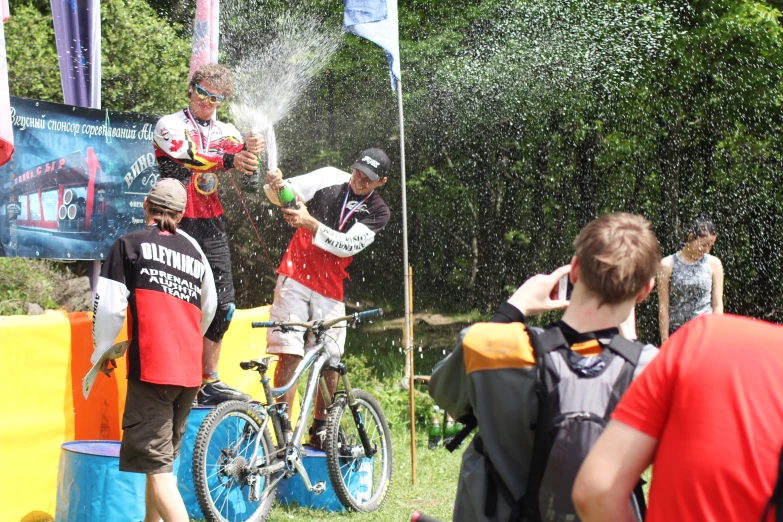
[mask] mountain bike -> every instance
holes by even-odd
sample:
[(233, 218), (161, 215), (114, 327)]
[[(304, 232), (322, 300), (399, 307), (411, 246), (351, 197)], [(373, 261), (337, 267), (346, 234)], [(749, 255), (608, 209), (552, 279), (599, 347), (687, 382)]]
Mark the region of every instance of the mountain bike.
[[(350, 511), (371, 512), (380, 509), (387, 499), (392, 479), (392, 445), (388, 424), (378, 401), (370, 393), (351, 387), (346, 366), (325, 342), (329, 329), (356, 325), (383, 314), (381, 308), (324, 321), (298, 322), (269, 321), (252, 323), (252, 327), (277, 328), (283, 331), (312, 332), (315, 338), (314, 348), (305, 355), (288, 383), (278, 388), (270, 387), (266, 373), (273, 357), (240, 362), (241, 369), (259, 372), (265, 398), (259, 403), (228, 401), (219, 405), (205, 417), (195, 440), (193, 462), (195, 492), (203, 514), (209, 522), (259, 522), (265, 520), (271, 509), (279, 480), (299, 475), (308, 491), (321, 495), (326, 489), (325, 481), (312, 482), (302, 463), (308, 449), (301, 443), (318, 385), (322, 390), (328, 412), (324, 445), (329, 478), (337, 498)], [(292, 433), (287, 404), (276, 400), (297, 384), (300, 378), (309, 369), (300, 413)], [(344, 386), (330, 397), (323, 374), (326, 370), (337, 372)], [(276, 443), (271, 439), (270, 420)]]

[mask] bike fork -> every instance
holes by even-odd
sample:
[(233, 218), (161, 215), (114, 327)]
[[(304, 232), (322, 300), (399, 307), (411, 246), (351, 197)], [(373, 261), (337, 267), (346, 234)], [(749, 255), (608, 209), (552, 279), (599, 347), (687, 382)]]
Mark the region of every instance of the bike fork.
[(365, 456), (369, 458), (375, 456), (376, 450), (372, 445), (367, 434), (363, 421), (359, 412), (358, 403), (357, 403), (344, 365), (340, 364), (338, 370), (342, 379), (348, 400), (348, 405), (357, 426), (357, 430), (365, 453)]

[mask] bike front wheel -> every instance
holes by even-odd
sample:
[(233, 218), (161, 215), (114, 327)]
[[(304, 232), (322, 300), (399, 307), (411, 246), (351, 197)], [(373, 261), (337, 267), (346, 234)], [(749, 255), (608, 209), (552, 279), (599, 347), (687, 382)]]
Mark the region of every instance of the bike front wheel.
[[(196, 496), (203, 514), (209, 522), (261, 522), (268, 516), (275, 498), (275, 491), (268, 488), (269, 482), (273, 477), (256, 472), (259, 466), (269, 467), (274, 461), (274, 446), (267, 430), (260, 432), (264, 413), (249, 403), (230, 400), (219, 405), (208, 414), (202, 424), (195, 440), (193, 458), (193, 476)], [(255, 444), (258, 438), (258, 447), (255, 460), (253, 456)]]
[[(329, 476), (336, 495), (347, 510), (363, 512), (372, 512), (381, 508), (388, 497), (392, 480), (392, 443), (388, 424), (380, 406), (373, 396), (362, 390), (354, 389), (353, 393), (356, 400), (356, 412), (352, 411), (345, 395), (338, 397), (331, 408), (328, 417), (324, 451), (326, 455)], [(364, 429), (374, 454), (368, 457), (362, 443), (359, 428), (360, 424)]]

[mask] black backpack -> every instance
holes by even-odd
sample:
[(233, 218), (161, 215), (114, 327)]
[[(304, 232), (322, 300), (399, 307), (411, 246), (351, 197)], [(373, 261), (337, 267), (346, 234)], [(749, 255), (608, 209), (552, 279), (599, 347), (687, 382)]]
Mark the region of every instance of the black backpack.
[[(571, 350), (559, 327), (551, 327), (530, 336), (535, 353), (538, 374), (537, 389), (539, 408), (528, 489), (522, 504), (525, 519), (531, 522), (555, 522), (579, 520), (571, 499), (571, 492), (577, 473), (588, 453), (608, 423), (611, 414), (631, 382), (644, 345), (638, 342), (630, 341), (616, 334), (610, 339), (600, 341), (604, 348), (598, 356), (584, 357)], [(642, 488), (638, 487), (633, 500), (638, 519), (644, 519), (644, 498), (641, 494), (641, 506), (638, 499)]]
[[(484, 515), (491, 517), (495, 516), (498, 496), (502, 496), (513, 508), (510, 520), (525, 520), (529, 522), (558, 522), (579, 520), (571, 500), (571, 491), (577, 472), (588, 452), (604, 429), (614, 408), (631, 382), (644, 345), (638, 342), (629, 341), (617, 334), (610, 339), (599, 340), (604, 348), (598, 356), (584, 357), (572, 351), (561, 331), (556, 325), (546, 329), (528, 328), (537, 364), (537, 395), (539, 407), (538, 419), (535, 424), (535, 437), (527, 493), (522, 499), (515, 498), (499, 476), (483, 450), (483, 443), (479, 433), (474, 439), (474, 449), (485, 457), (486, 471), (489, 477)], [(466, 426), (447, 447), (452, 452), (476, 425), (475, 417), (471, 415), (460, 420)], [(644, 519), (645, 504), (640, 480), (632, 498), (639, 521)]]

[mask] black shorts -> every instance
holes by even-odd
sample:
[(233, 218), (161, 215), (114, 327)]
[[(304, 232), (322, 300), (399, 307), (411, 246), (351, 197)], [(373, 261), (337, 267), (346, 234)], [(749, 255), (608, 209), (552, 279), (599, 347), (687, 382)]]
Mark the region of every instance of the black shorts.
[(178, 226), (196, 240), (206, 256), (213, 274), (217, 295), (218, 304), (226, 304), (235, 302), (235, 294), (228, 241), (223, 216), (216, 218), (183, 218)]
[(153, 384), (134, 379), (129, 379), (126, 403), (122, 422), (123, 434), (118, 465), (121, 471), (151, 474), (172, 472), (174, 461), (178, 454), (187, 425), (187, 420), (199, 387), (188, 387)]

